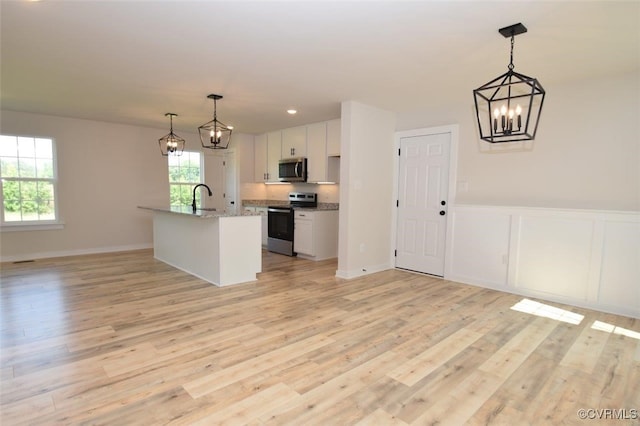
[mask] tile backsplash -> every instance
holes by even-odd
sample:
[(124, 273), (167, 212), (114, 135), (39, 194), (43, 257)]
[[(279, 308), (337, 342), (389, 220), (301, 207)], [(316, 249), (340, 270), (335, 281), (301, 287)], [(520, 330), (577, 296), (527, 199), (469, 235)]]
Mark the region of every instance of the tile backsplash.
[(301, 183), (283, 184), (269, 185), (258, 183), (245, 183), (241, 185), (241, 199), (258, 199), (281, 200), (287, 200), (289, 192), (314, 192), (318, 194), (318, 202), (327, 203), (339, 203), (339, 184), (324, 185)]

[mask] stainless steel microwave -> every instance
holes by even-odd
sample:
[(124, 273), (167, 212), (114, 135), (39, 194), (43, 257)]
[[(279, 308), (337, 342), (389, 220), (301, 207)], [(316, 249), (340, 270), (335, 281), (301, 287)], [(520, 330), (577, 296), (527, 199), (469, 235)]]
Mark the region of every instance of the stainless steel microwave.
[(284, 182), (307, 182), (307, 158), (289, 158), (287, 159), (283, 159), (279, 161), (279, 181)]

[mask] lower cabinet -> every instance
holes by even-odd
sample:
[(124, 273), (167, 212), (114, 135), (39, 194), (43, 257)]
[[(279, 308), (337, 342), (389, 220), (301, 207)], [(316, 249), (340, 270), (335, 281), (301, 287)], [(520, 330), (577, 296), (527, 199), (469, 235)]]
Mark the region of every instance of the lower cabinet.
[(257, 212), (261, 214), (262, 224), (262, 233), (261, 237), (262, 245), (263, 247), (267, 247), (268, 241), (268, 208), (266, 207), (256, 207), (256, 212)]
[(294, 244), (294, 251), (297, 252), (299, 257), (308, 258), (314, 260), (322, 260), (337, 257), (338, 247), (338, 210), (295, 210), (295, 217)]
[(314, 213), (310, 212), (295, 212), (295, 219), (294, 242), (294, 251), (300, 254), (305, 254), (311, 256), (315, 256), (313, 232), (314, 218)]
[(251, 212), (255, 212), (260, 213), (262, 222), (261, 243), (263, 247), (267, 247), (268, 241), (268, 207), (259, 207), (245, 206), (243, 211)]

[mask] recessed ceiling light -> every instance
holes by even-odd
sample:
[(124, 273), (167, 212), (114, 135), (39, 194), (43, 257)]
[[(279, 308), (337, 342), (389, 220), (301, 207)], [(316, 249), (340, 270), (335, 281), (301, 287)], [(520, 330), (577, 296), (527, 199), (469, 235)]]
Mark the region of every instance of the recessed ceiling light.
[(288, 109), (287, 112), (288, 114), (293, 115), (297, 113), (297, 110), (293, 109)]

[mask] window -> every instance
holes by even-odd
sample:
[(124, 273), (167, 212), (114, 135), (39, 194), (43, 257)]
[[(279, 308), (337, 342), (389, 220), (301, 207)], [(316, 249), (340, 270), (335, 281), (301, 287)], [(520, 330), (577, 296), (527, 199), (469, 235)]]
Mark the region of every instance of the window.
[(49, 224), (58, 223), (58, 208), (56, 198), (57, 189), (55, 148), (54, 141), (49, 138), (42, 138), (0, 135), (0, 167), (2, 212), (1, 225), (28, 225)]
[[(198, 184), (203, 182), (202, 165), (201, 153), (197, 152), (190, 152), (184, 151), (181, 156), (168, 156), (169, 181), (170, 189), (170, 206), (191, 206), (193, 195), (193, 187)], [(196, 191), (196, 198), (198, 205), (200, 201), (200, 191)]]

